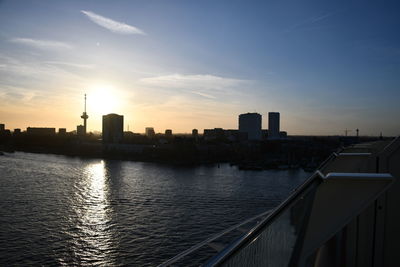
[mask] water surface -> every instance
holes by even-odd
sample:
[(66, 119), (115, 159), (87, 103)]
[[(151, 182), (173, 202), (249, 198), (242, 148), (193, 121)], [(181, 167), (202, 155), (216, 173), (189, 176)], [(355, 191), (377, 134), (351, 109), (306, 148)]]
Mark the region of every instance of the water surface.
[(157, 265), (201, 241), (231, 226), (274, 207), (309, 175), (300, 170), (292, 171), (241, 171), (227, 164), (192, 167), (180, 167), (151, 163), (94, 159), (83, 159), (52, 155), (24, 153), (13, 153), (0, 157), (0, 265), (57, 265), (108, 266)]

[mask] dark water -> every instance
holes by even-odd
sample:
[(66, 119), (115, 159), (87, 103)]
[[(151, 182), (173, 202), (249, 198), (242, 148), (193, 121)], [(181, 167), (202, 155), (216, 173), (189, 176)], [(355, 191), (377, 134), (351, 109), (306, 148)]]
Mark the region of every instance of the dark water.
[(21, 266), (31, 265), (132, 266), (157, 265), (188, 248), (228, 227), (274, 207), (309, 175), (301, 171), (240, 171), (226, 164), (219, 166), (205, 166), (185, 168), (149, 163), (70, 158), (62, 156), (22, 153), (0, 155), (0, 266), (16, 265)]

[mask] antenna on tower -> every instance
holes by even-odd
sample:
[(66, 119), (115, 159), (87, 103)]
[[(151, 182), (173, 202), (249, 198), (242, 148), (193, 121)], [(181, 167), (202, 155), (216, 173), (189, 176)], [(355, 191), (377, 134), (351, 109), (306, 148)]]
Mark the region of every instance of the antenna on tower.
[(86, 110), (86, 94), (84, 94), (84, 111), (82, 115), (81, 114), (81, 118), (82, 118), (84, 123), (83, 128), (83, 135), (86, 135), (87, 127), (87, 120), (89, 116), (87, 115)]

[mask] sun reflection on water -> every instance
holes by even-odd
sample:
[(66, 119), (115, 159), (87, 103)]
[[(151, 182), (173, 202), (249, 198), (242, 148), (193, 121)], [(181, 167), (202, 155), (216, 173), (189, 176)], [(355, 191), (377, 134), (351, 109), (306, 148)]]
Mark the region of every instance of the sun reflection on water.
[(115, 250), (113, 234), (111, 230), (112, 226), (111, 217), (111, 207), (109, 197), (109, 186), (107, 172), (104, 160), (99, 162), (90, 164), (85, 168), (84, 175), (80, 185), (80, 193), (81, 203), (77, 206), (78, 222), (77, 227), (80, 233), (76, 236), (79, 244), (75, 253), (80, 254), (87, 263), (91, 263), (95, 262), (102, 265), (113, 265), (113, 260), (108, 256)]

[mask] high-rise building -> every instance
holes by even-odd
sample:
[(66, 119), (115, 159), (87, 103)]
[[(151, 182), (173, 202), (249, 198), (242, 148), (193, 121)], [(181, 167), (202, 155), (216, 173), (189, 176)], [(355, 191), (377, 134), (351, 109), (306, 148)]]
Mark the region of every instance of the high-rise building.
[(118, 143), (122, 142), (123, 138), (123, 117), (122, 115), (114, 114), (109, 114), (107, 115), (103, 115), (102, 130), (102, 137), (103, 143)]
[(4, 131), (5, 129), (5, 124), (0, 124), (0, 132)]
[(153, 127), (146, 127), (145, 130), (145, 134), (146, 136), (151, 138), (155, 136), (155, 132)]
[(247, 133), (248, 139), (249, 140), (261, 140), (262, 138), (262, 117), (260, 114), (256, 113), (248, 113), (244, 114), (240, 114), (239, 117), (239, 132)]
[(279, 139), (280, 137), (280, 113), (278, 112), (269, 112), (268, 115), (268, 139)]

